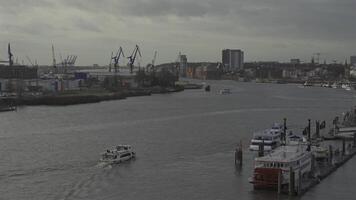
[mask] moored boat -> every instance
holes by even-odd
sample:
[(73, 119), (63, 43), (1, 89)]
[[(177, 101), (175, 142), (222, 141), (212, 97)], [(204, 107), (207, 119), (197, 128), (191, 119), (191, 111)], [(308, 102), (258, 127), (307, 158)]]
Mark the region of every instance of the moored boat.
[(259, 132), (254, 133), (253, 138), (251, 141), (249, 149), (252, 151), (258, 151), (260, 147), (260, 145), (264, 145), (263, 146), (264, 151), (270, 151), (280, 146), (281, 142), (281, 135), (283, 132), (283, 125), (276, 123), (271, 127), (273, 128), (269, 129)]
[(250, 179), (250, 183), (253, 184), (255, 189), (278, 189), (278, 181), (280, 180), (281, 187), (288, 185), (290, 181), (290, 174), (291, 170), (296, 174), (295, 179), (297, 183), (300, 177), (307, 176), (310, 171), (311, 173), (311, 165), (312, 153), (307, 150), (307, 145), (304, 144), (292, 145), (281, 146), (275, 150), (266, 155), (266, 156), (255, 158), (255, 163), (253, 176)]

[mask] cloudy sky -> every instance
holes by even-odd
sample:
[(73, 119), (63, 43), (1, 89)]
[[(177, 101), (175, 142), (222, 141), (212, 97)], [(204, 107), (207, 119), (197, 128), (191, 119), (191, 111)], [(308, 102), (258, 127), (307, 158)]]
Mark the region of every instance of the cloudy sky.
[(245, 51), (245, 61), (252, 61), (258, 60), (271, 61), (276, 60), (286, 61), (293, 57), (309, 61), (313, 53), (321, 52), (321, 59), (325, 58), (329, 61), (336, 60), (342, 62), (351, 55), (356, 55), (356, 0), (350, 0), (99, 0), (0, 0), (0, 59), (6, 59), (7, 43), (11, 42), (14, 54), (21, 60), (28, 56), (33, 59), (38, 59), (40, 64), (51, 64), (51, 44), (54, 44), (58, 60), (60, 52), (64, 56), (68, 54), (75, 54), (79, 56), (78, 65), (89, 65), (96, 63), (101, 65), (108, 64), (111, 52), (120, 46), (124, 48), (126, 54), (130, 54), (135, 44), (141, 46), (143, 57), (141, 62), (145, 63), (151, 60), (156, 49), (159, 53), (157, 63), (174, 61), (180, 51), (188, 56), (189, 61), (219, 61), (221, 56), (221, 50), (225, 48), (239, 48)]

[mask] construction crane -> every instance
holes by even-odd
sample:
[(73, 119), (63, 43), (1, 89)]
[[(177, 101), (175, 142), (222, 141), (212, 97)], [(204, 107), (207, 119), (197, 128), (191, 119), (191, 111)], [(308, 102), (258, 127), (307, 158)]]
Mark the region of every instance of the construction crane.
[(11, 51), (11, 47), (9, 42), (8, 46), (8, 50), (9, 64), (11, 66), (13, 66), (13, 55)]
[(159, 52), (155, 51), (154, 56), (151, 63), (149, 63), (146, 67), (147, 73), (149, 71), (153, 71), (154, 73), (155, 69), (155, 64), (157, 57), (158, 53)]
[(13, 66), (14, 62), (13, 59), (13, 55), (11, 51), (11, 47), (9, 42), (8, 44), (8, 60), (6, 61), (0, 61), (0, 63), (9, 63), (9, 66)]
[(155, 51), (154, 57), (152, 61), (152, 66), (155, 66), (155, 64), (157, 57), (158, 53), (159, 52)]
[(55, 53), (54, 46), (52, 43), (52, 54), (53, 64), (53, 68), (56, 68), (56, 62)]
[(110, 60), (109, 67), (109, 72), (111, 72), (111, 69), (113, 57), (113, 52), (111, 52)]
[(133, 73), (133, 69), (135, 61), (137, 57), (137, 52), (141, 58), (142, 56), (138, 45), (136, 45), (135, 48), (132, 53), (131, 56), (128, 57), (129, 61), (130, 71), (131, 75)]
[(35, 65), (27, 55), (26, 57), (30, 64), (34, 67)]
[[(120, 45), (119, 51), (118, 49), (117, 53), (115, 57), (113, 57), (113, 52), (111, 58), (114, 62), (114, 68), (116, 74), (119, 70), (118, 67), (119, 69), (119, 63), (121, 56), (125, 57), (123, 50), (123, 49)], [(110, 64), (110, 72), (111, 70), (111, 62)]]

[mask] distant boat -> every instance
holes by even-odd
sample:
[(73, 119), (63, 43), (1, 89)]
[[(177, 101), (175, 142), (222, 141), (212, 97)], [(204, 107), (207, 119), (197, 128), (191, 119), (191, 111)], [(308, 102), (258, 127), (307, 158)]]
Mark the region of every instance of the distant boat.
[(307, 81), (302, 85), (305, 87), (310, 87), (314, 85), (312, 84)]
[(227, 88), (223, 89), (222, 88), (219, 92), (219, 94), (223, 95), (230, 94), (231, 94), (231, 90)]
[(109, 149), (104, 152), (101, 156), (101, 157), (100, 161), (106, 163), (111, 164), (115, 164), (130, 160), (131, 159), (135, 158), (136, 156), (135, 152), (133, 151), (131, 146), (129, 145), (118, 145), (113, 149), (109, 150)]
[(0, 104), (0, 112), (14, 111), (18, 108), (17, 107), (3, 102), (2, 102)]

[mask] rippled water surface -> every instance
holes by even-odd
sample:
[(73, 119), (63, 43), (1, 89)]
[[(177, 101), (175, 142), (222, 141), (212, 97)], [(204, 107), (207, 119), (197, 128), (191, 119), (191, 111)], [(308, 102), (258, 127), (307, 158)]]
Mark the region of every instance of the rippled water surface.
[[(0, 199), (106, 199), (258, 199), (265, 200), (278, 198), (274, 192), (255, 191), (247, 181), (252, 172), (253, 154), (245, 150), (243, 169), (236, 169), (234, 165), (234, 148), (241, 139), (246, 148), (252, 133), (258, 130), (267, 128), (284, 117), (288, 117), (288, 127), (297, 131), (306, 126), (307, 118), (330, 121), (335, 116), (351, 108), (355, 104), (356, 92), (324, 88), (301, 88), (296, 85), (284, 85), (241, 83), (226, 81), (211, 81), (212, 92), (207, 93), (202, 90), (192, 90), (173, 94), (131, 98), (122, 100), (83, 105), (60, 107), (23, 107), (16, 112), (0, 113)], [(356, 184), (356, 173), (352, 172), (356, 165), (355, 158), (304, 195), (301, 199), (354, 199), (353, 191)], [(101, 151), (118, 144), (132, 144), (138, 155), (137, 159), (117, 166), (103, 166), (98, 163)], [(218, 95), (218, 89), (231, 88), (232, 95)]]

